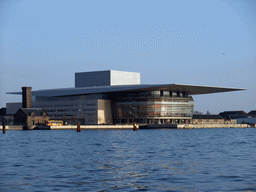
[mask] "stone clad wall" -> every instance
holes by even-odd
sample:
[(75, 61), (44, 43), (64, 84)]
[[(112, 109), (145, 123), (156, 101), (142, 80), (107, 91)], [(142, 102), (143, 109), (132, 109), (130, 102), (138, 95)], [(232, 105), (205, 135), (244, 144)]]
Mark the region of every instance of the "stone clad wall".
[(109, 100), (98, 100), (98, 124), (113, 124), (113, 121), (111, 109), (111, 101)]
[(32, 119), (34, 121), (34, 125), (39, 124), (44, 124), (44, 123), (49, 121), (49, 116), (44, 117), (42, 116), (33, 116), (35, 117), (31, 116), (28, 116), (27, 118), (27, 122), (28, 126), (31, 126), (29, 127), (33, 126), (32, 123)]

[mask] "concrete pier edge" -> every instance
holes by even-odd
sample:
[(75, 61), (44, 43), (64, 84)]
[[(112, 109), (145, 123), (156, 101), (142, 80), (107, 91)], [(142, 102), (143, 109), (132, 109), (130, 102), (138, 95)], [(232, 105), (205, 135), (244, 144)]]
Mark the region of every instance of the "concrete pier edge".
[[(177, 127), (177, 129), (193, 129), (212, 128), (256, 128), (256, 125), (240, 124), (178, 124)], [(81, 129), (87, 130), (100, 129), (104, 130), (103, 129), (107, 130), (112, 129), (133, 129), (133, 125), (80, 125)], [(49, 126), (37, 125), (39, 126), (34, 126), (28, 129), (31, 130), (67, 130), (72, 129), (76, 130), (77, 129), (77, 125), (73, 125), (53, 126)], [(23, 130), (23, 126), (19, 125), (7, 125), (6, 128), (6, 130)], [(4, 129), (3, 128), (1, 124), (0, 126), (0, 130)]]
[(194, 129), (211, 128), (255, 128), (255, 125), (253, 126), (246, 124), (178, 124), (177, 127), (177, 129)]

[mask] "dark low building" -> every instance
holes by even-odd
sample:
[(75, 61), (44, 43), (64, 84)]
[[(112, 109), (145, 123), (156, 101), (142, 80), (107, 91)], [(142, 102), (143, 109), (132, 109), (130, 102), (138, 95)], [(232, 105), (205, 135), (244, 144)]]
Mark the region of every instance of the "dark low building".
[(1, 124), (4, 119), (7, 126), (8, 125), (13, 125), (13, 121), (14, 121), (13, 115), (8, 114), (7, 116), (6, 112), (6, 108), (1, 108), (0, 111), (0, 116)]
[(256, 116), (256, 110), (253, 110), (249, 112), (248, 115), (249, 116)]
[(227, 120), (230, 120), (240, 118), (245, 118), (247, 117), (247, 113), (243, 111), (226, 111), (219, 113), (219, 115)]
[(6, 115), (6, 108), (1, 108), (0, 111), (0, 115), (2, 116)]
[(231, 118), (236, 118), (237, 122), (237, 123), (246, 124), (254, 125), (255, 127), (256, 121), (256, 110), (254, 110), (250, 111), (247, 115), (239, 116), (231, 116)]
[(49, 121), (49, 116), (47, 112), (43, 109), (39, 108), (20, 108), (14, 115), (14, 124), (17, 125), (23, 125), (24, 128), (30, 128), (36, 125), (45, 124)]

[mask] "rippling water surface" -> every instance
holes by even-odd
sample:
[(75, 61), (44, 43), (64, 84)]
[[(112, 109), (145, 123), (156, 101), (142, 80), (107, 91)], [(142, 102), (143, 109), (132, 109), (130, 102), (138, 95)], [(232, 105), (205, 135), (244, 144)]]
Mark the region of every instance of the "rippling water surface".
[(83, 130), (79, 134), (74, 130), (24, 131), (8, 131), (4, 134), (0, 133), (0, 191), (127, 191), (243, 191), (256, 191), (256, 129), (234, 129), (213, 129), (169, 130), (165, 129), (155, 130), (139, 130), (135, 133), (131, 130)]

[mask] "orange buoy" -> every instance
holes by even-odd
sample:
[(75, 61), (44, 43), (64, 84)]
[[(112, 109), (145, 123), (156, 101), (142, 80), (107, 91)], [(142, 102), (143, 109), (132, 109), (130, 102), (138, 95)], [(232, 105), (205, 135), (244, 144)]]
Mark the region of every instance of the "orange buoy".
[(133, 131), (137, 131), (138, 129), (137, 125), (134, 121), (133, 126)]

